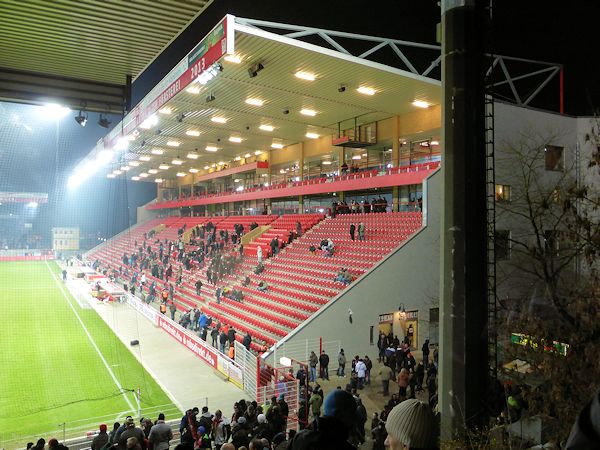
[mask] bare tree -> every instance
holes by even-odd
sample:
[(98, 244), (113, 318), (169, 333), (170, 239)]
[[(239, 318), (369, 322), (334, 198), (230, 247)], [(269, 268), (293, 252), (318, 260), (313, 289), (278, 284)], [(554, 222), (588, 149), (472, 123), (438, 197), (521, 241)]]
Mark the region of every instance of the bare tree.
[[(599, 174), (590, 168), (600, 162), (596, 149), (579, 161), (575, 147), (561, 147), (556, 144), (566, 139), (560, 131), (552, 130), (543, 132), (528, 129), (500, 145), (497, 170), (505, 184), (497, 190), (497, 252), (509, 260), (499, 263), (499, 286), (511, 300), (505, 321), (503, 342), (510, 342), (510, 332), (518, 332), (527, 336), (528, 347), (504, 344), (505, 361), (518, 358), (529, 363), (531, 373), (522, 375), (521, 382), (531, 385), (520, 393), (523, 408), (527, 407), (527, 415), (545, 414), (557, 419), (557, 436), (565, 438), (578, 412), (597, 389), (600, 381), (600, 367), (596, 356), (600, 350), (600, 296), (597, 271), (600, 236), (598, 177), (581, 177), (582, 170)], [(561, 355), (556, 343), (568, 344), (568, 355)], [(592, 135), (585, 144), (589, 147), (594, 140)]]

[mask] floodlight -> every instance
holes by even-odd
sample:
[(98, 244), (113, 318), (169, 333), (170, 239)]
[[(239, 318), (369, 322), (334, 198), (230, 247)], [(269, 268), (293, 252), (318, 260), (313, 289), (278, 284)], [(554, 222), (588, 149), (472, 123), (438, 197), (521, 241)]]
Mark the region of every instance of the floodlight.
[(112, 123), (110, 119), (105, 115), (102, 113), (101, 112), (99, 118), (98, 123), (99, 125), (104, 128), (109, 128), (110, 124)]
[(75, 120), (80, 126), (85, 127), (86, 124), (88, 120), (88, 115), (86, 111), (85, 116), (82, 111), (79, 111), (79, 114), (74, 118)]

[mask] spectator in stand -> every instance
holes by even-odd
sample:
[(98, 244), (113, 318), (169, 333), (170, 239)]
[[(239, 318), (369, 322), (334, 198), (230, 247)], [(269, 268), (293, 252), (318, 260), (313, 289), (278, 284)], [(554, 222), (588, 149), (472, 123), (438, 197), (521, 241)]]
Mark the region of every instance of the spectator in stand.
[(119, 422), (115, 422), (113, 425), (113, 429), (109, 434), (109, 442), (112, 444), (116, 444), (115, 437), (120, 427), (121, 426)]
[(234, 345), (236, 333), (235, 329), (231, 326), (228, 331), (228, 340), (230, 347), (233, 347)]
[(338, 355), (338, 368), (337, 373), (338, 377), (345, 377), (345, 368), (347, 361), (345, 354), (343, 349), (341, 349)]
[(324, 405), (324, 415), (321, 417), (317, 416), (315, 422), (310, 428), (303, 430), (295, 435), (289, 444), (288, 449), (293, 450), (326, 449), (332, 449), (341, 450), (352, 449), (356, 448), (347, 442), (350, 433), (356, 426), (356, 402), (351, 394), (340, 389), (336, 389), (329, 394), (325, 400)]
[(317, 377), (317, 374), (316, 367), (318, 363), (319, 359), (313, 350), (312, 350), (309, 358), (310, 374), (310, 382), (315, 382)]
[(320, 372), (320, 378), (323, 379), (329, 380), (328, 367), (329, 361), (329, 357), (323, 349), (319, 358)]
[(302, 226), (300, 222), (298, 220), (296, 223), (296, 233), (297, 237), (300, 237), (302, 234)]
[(429, 364), (429, 355), (430, 351), (429, 344), (429, 339), (426, 339), (422, 347), (422, 352), (424, 368), (427, 369)]
[(260, 292), (265, 292), (268, 288), (268, 287), (267, 283), (263, 280), (261, 280), (257, 286), (257, 290), (262, 291)]
[(384, 444), (392, 450), (433, 450), (438, 449), (437, 440), (439, 429), (436, 418), (430, 407), (426, 404), (415, 399), (410, 399), (402, 402), (394, 407), (389, 414), (387, 418), (385, 427), (388, 434)]
[(215, 445), (215, 450), (218, 450), (222, 449), (224, 444), (228, 441), (231, 434), (231, 429), (229, 420), (222, 414), (221, 410), (216, 410), (212, 425), (212, 437), (214, 441)]
[(106, 445), (109, 441), (109, 436), (107, 433), (107, 425), (102, 423), (99, 427), (99, 432), (94, 438), (91, 445), (91, 450), (99, 450)]
[(201, 290), (203, 285), (202, 281), (199, 279), (195, 282), (196, 294), (196, 295), (200, 295), (201, 294)]
[(388, 397), (389, 393), (389, 383), (393, 378), (393, 372), (391, 368), (387, 365), (385, 363), (379, 370), (379, 375), (381, 376), (382, 386), (383, 395)]
[(257, 248), (257, 260), (259, 265), (263, 264), (262, 263), (263, 255), (262, 247), (259, 245)]
[(227, 336), (224, 331), (225, 330), (221, 330), (219, 337), (219, 345), (220, 343), (219, 349), (221, 353), (225, 353), (225, 345), (227, 342)]
[(353, 223), (351, 224), (350, 225), (350, 231), (349, 229), (351, 240), (354, 241), (355, 239), (355, 233), (356, 227)]
[(406, 397), (407, 391), (407, 389), (410, 383), (410, 373), (407, 368), (402, 368), (399, 373), (397, 377), (397, 383), (399, 387), (399, 396), (404, 397)]
[(250, 431), (247, 426), (246, 417), (242, 416), (237, 419), (237, 423), (233, 425), (232, 430), (232, 443), (236, 450), (243, 446), (248, 447), (250, 440)]
[(317, 420), (319, 417), (321, 412), (321, 408), (323, 401), (322, 397), (319, 390), (315, 388), (313, 391), (308, 403), (312, 414), (313, 414), (313, 420)]
[(128, 439), (132, 437), (136, 438), (140, 446), (145, 450), (145, 437), (143, 432), (140, 428), (136, 427), (134, 421), (132, 417), (128, 417), (126, 421), (126, 427), (124, 431), (120, 434), (118, 442), (118, 446), (119, 450), (124, 450), (128, 448)]
[(247, 332), (243, 340), (243, 344), (246, 349), (250, 351), (251, 344), (252, 340), (251, 335)]
[(219, 332), (218, 325), (214, 327), (213, 328), (211, 332), (212, 344), (212, 346), (216, 348), (219, 335)]
[(365, 226), (363, 222), (360, 222), (359, 226), (358, 227), (358, 233), (359, 241), (365, 241)]
[(165, 423), (165, 416), (162, 412), (158, 415), (158, 419), (155, 425), (151, 427), (150, 433), (148, 437), (148, 441), (152, 446), (152, 450), (168, 450), (170, 445), (170, 441), (173, 437), (171, 426)]
[(366, 373), (367, 368), (363, 360), (364, 359), (359, 359), (357, 363), (355, 365), (355, 371), (357, 375), (358, 379), (358, 389), (363, 389), (365, 381)]

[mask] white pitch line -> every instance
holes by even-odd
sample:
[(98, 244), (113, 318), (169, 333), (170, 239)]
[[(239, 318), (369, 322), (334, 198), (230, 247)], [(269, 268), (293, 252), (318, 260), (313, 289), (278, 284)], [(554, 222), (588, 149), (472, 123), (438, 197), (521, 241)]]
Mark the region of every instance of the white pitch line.
[(62, 286), (51, 269), (47, 261), (45, 263), (53, 279), (70, 307), (75, 315), (94, 348), (98, 354), (100, 358), (110, 375), (116, 385), (121, 392), (129, 407), (131, 412), (137, 411), (127, 396), (125, 391), (113, 372), (105, 358), (96, 344), (82, 320), (70, 301)]

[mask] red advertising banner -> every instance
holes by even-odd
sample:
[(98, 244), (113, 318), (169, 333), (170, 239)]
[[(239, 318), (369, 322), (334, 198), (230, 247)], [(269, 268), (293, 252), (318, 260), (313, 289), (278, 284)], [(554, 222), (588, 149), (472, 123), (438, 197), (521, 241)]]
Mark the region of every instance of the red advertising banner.
[(54, 256), (52, 255), (39, 255), (37, 256), (0, 256), (0, 261), (41, 261), (54, 260)]
[[(166, 78), (177, 74), (187, 66), (186, 70), (153, 98), (143, 99), (122, 122), (127, 123), (122, 131), (116, 127), (114, 132), (109, 133), (103, 140), (104, 148), (112, 148), (121, 135), (130, 133), (146, 119), (156, 112), (166, 103), (190, 84), (228, 52), (228, 23), (231, 19), (227, 16), (186, 56), (185, 60), (176, 66)], [(229, 30), (229, 40), (233, 40), (233, 30)]]
[(189, 335), (182, 330), (176, 325), (160, 315), (157, 315), (157, 326), (161, 328), (174, 338), (176, 340), (185, 346), (205, 362), (214, 368), (218, 370), (218, 359), (216, 351), (208, 346), (198, 337)]

